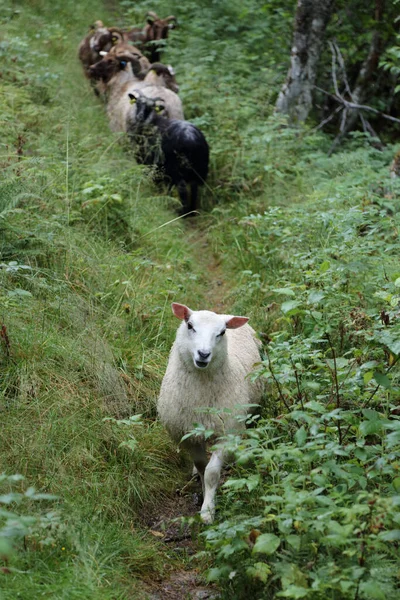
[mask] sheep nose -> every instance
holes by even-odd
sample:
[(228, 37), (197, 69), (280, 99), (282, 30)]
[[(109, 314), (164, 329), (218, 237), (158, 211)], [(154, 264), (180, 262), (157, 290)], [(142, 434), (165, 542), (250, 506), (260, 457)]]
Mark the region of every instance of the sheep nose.
[(198, 353), (199, 357), (203, 360), (205, 360), (210, 356), (211, 352), (207, 352), (201, 351), (199, 349)]

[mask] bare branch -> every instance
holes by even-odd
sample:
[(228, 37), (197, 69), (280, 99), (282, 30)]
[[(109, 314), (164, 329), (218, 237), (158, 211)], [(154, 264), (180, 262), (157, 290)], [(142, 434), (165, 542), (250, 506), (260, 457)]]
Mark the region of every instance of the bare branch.
[(364, 110), (372, 112), (383, 118), (390, 120), (397, 123), (400, 123), (400, 119), (394, 117), (367, 105), (359, 104), (345, 100), (345, 99), (329, 92), (315, 85), (314, 88), (323, 93), (334, 99), (338, 102), (342, 103), (346, 108), (351, 109)]
[(336, 43), (337, 42), (333, 42), (332, 45), (336, 52), (337, 59), (341, 69), (342, 75), (346, 90), (352, 100), (353, 100), (352, 93), (347, 78), (345, 65), (343, 57), (341, 53), (340, 49)]
[(334, 45), (329, 40), (329, 46), (331, 50), (332, 56), (332, 78), (336, 95), (338, 98), (342, 99), (342, 97), (339, 91), (338, 86), (336, 72), (336, 54)]
[(316, 131), (320, 129), (326, 124), (332, 120), (336, 114), (342, 110), (343, 110), (343, 106), (339, 105), (327, 118), (322, 121), (321, 122), (319, 125), (312, 129), (312, 131)]

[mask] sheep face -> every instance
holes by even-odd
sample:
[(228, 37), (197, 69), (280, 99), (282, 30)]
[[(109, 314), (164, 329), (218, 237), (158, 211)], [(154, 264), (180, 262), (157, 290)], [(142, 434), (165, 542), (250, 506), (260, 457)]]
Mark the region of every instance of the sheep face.
[(89, 67), (90, 76), (94, 79), (101, 80), (106, 83), (110, 81), (114, 75), (123, 70), (127, 69), (130, 64), (134, 75), (139, 75), (141, 71), (141, 64), (142, 54), (130, 52), (116, 56), (109, 52), (104, 58)]
[(149, 98), (145, 96), (138, 91), (128, 94), (130, 99), (131, 104), (136, 104), (136, 114), (135, 118), (136, 124), (136, 128), (152, 124), (155, 120), (158, 114), (162, 114), (165, 109), (165, 105), (163, 99), (159, 98)]
[(104, 27), (101, 22), (96, 22), (100, 25), (95, 25), (94, 30), (90, 38), (90, 42), (89, 42), (91, 50), (98, 52), (103, 49), (109, 42), (111, 47), (111, 36), (109, 32), (108, 28)]
[(159, 41), (167, 38), (168, 36), (169, 30), (174, 29), (177, 25), (177, 20), (173, 15), (169, 16), (164, 19), (160, 19), (154, 12), (149, 12), (147, 16), (146, 37), (146, 41)]
[(235, 329), (244, 325), (248, 322), (248, 318), (228, 315), (220, 315), (213, 312), (204, 310), (200, 311), (193, 311), (184, 305), (173, 303), (172, 308), (173, 314), (183, 321), (178, 331), (177, 338), (179, 341), (178, 347), (182, 358), (187, 365), (193, 364), (196, 369), (203, 370), (208, 369), (210, 366), (217, 367), (223, 363), (227, 355), (227, 339), (225, 334), (227, 329)]
[(102, 51), (109, 51), (111, 47), (123, 41), (123, 32), (115, 28), (102, 28), (97, 30), (91, 39), (90, 42), (91, 49), (95, 52), (98, 53)]

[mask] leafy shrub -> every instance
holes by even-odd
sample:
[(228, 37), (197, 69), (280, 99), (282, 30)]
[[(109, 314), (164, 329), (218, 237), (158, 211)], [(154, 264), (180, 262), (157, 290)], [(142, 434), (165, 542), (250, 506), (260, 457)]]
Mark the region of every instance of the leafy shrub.
[(293, 409), (281, 418), (262, 422), (243, 439), (232, 437), (225, 442), (225, 447), (234, 453), (239, 466), (237, 477), (226, 480), (224, 504), (226, 518), (219, 524), (203, 533), (207, 555), (211, 554), (218, 566), (208, 570), (208, 580), (222, 582), (226, 598), (245, 598), (251, 588), (257, 598), (338, 598), (395, 599), (398, 595), (398, 546), (400, 539), (400, 479), (399, 474), (400, 442), (400, 420), (392, 414), (386, 415), (371, 409), (352, 411), (329, 407), (313, 400)]
[(39, 513), (33, 510), (33, 504), (43, 500), (54, 500), (57, 496), (36, 492), (34, 488), (30, 487), (22, 491), (13, 490), (17, 484), (20, 488), (24, 479), (23, 475), (7, 475), (3, 473), (0, 477), (0, 488), (3, 492), (0, 496), (0, 560), (5, 566), (0, 568), (0, 572), (8, 572), (8, 564), (16, 546), (29, 536), (30, 541), (35, 540), (36, 544), (45, 545), (53, 543), (59, 526), (59, 517), (56, 511), (48, 511)]

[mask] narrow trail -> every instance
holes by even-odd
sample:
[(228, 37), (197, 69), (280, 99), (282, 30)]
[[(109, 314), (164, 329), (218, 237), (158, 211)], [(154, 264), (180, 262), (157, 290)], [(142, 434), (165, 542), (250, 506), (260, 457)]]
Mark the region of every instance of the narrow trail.
[(204, 296), (206, 300), (206, 305), (193, 307), (197, 310), (202, 309), (211, 310), (220, 313), (224, 313), (228, 311), (228, 301), (230, 290), (223, 271), (221, 257), (216, 256), (212, 249), (212, 246), (207, 237), (207, 230), (205, 225), (199, 226), (194, 222), (189, 222), (187, 229), (187, 234), (193, 249), (193, 255), (205, 278), (205, 285)]
[[(146, 514), (145, 524), (149, 529), (150, 533), (164, 543), (173, 554), (187, 562), (199, 549), (198, 543), (188, 527), (182, 528), (179, 519), (184, 516), (188, 517), (193, 516), (199, 511), (201, 504), (201, 488), (199, 480), (191, 479), (181, 490), (177, 490), (175, 497), (167, 500), (162, 514)], [(207, 235), (207, 227), (195, 220), (186, 222), (186, 234), (193, 250), (193, 257), (199, 269), (204, 275), (204, 294), (205, 304), (192, 307), (196, 309), (206, 309), (221, 313), (229, 312), (228, 301), (230, 288), (224, 276), (221, 258), (215, 255)], [(217, 600), (218, 594), (215, 588), (204, 584), (201, 580), (202, 573), (190, 565), (187, 570), (180, 568), (171, 570), (166, 578), (148, 585), (149, 600)]]

